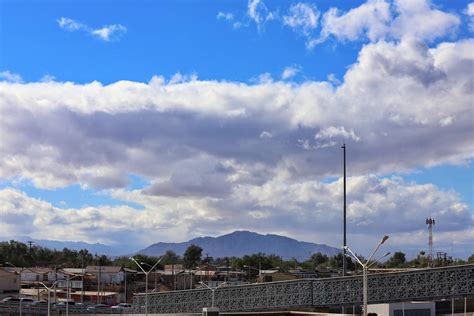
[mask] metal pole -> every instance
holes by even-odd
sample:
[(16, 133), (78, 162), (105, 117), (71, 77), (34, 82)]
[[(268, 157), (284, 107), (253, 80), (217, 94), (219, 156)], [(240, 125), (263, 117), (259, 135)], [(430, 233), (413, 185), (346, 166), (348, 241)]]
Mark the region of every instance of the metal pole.
[(364, 310), (363, 315), (366, 316), (368, 315), (367, 307), (368, 297), (368, 288), (367, 290), (368, 282), (367, 269), (367, 265), (366, 263), (363, 267), (363, 306)]
[(51, 296), (50, 293), (50, 289), (48, 289), (48, 311), (47, 315), (50, 316), (50, 300)]
[(20, 316), (22, 316), (22, 305), (21, 294), (22, 284), (21, 273), (23, 272), (23, 268), (21, 268), (19, 276), (19, 301), (20, 299), (19, 304), (19, 310)]
[(66, 300), (66, 316), (70, 315), (68, 314), (69, 310), (69, 274), (67, 274), (67, 283)]
[(452, 315), (454, 315), (454, 298), (452, 298), (451, 303)]
[(342, 147), (343, 151), (343, 265), (342, 276), (345, 276), (347, 267), (346, 266), (346, 257), (347, 253), (345, 247), (347, 246), (346, 233), (346, 212), (347, 208), (346, 199), (346, 146), (344, 143)]
[(81, 283), (82, 281), (81, 288), (81, 302), (83, 305), (84, 293), (84, 261), (84, 255), (82, 255), (81, 258)]
[(145, 291), (146, 289), (145, 296), (145, 311), (146, 316), (148, 315), (148, 273), (145, 273), (146, 277), (146, 287)]
[(464, 316), (468, 315), (467, 314), (467, 297), (464, 297)]
[(127, 303), (127, 272), (125, 271), (124, 270), (125, 274), (125, 303)]
[(215, 298), (214, 294), (215, 296), (215, 289), (211, 289), (212, 294), (212, 298), (211, 307), (214, 307)]

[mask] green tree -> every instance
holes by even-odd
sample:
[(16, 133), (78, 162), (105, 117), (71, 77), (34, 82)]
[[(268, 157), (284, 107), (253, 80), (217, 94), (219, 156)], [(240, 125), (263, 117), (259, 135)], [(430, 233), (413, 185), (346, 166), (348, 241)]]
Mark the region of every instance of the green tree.
[(468, 259), (468, 263), (474, 263), (474, 254), (472, 254)]
[(162, 265), (173, 264), (180, 262), (180, 259), (178, 255), (174, 252), (170, 250), (167, 250), (163, 256), (160, 258), (162, 258), (161, 263)]
[(202, 256), (202, 251), (204, 250), (200, 247), (196, 245), (192, 244), (186, 250), (183, 257), (184, 264), (185, 268), (189, 269), (194, 267), (198, 265), (201, 260)]
[(391, 258), (387, 261), (387, 266), (392, 267), (398, 267), (396, 268), (402, 267), (405, 265), (406, 261), (406, 255), (402, 252), (395, 252)]

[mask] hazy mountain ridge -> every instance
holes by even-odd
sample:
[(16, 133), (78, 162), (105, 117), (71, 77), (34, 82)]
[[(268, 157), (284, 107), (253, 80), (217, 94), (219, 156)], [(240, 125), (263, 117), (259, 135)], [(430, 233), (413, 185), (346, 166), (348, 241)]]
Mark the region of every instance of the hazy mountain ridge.
[(128, 252), (129, 253), (134, 251), (122, 246), (112, 246), (99, 243), (95, 243), (93, 244), (85, 242), (79, 241), (63, 241), (51, 240), (37, 239), (31, 238), (27, 236), (16, 236), (14, 237), (0, 237), (0, 241), (5, 241), (14, 240), (26, 243), (29, 241), (32, 241), (34, 245), (43, 247), (51, 249), (61, 250), (67, 248), (73, 250), (77, 250), (86, 249), (93, 254), (115, 256), (122, 255)]
[(183, 255), (186, 249), (192, 244), (200, 246), (203, 250), (203, 255), (208, 255), (214, 257), (229, 257), (234, 256), (239, 257), (256, 253), (274, 254), (287, 259), (295, 258), (299, 260), (307, 260), (313, 253), (320, 252), (332, 256), (340, 252), (340, 249), (326, 245), (300, 241), (288, 237), (271, 234), (264, 235), (253, 232), (245, 231), (236, 231), (229, 234), (217, 237), (200, 237), (181, 243), (156, 243), (137, 252), (136, 253), (156, 256), (160, 256), (168, 250), (174, 251), (177, 255)]

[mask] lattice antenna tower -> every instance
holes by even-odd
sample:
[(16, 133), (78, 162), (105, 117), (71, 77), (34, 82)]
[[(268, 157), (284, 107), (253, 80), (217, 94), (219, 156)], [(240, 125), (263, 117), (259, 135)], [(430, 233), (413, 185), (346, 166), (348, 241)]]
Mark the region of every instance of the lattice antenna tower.
[(432, 229), (435, 224), (435, 220), (430, 217), (426, 219), (426, 224), (428, 225), (429, 235), (429, 241), (428, 239), (429, 248), (428, 263), (430, 267), (433, 267), (433, 236)]

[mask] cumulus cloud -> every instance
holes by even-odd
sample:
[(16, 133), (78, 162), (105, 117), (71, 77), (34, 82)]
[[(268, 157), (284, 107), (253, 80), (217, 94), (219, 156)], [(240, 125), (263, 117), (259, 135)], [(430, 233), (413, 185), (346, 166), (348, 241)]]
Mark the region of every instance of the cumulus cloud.
[[(123, 184), (123, 170), (148, 177), (172, 177), (173, 168), (155, 165), (175, 165), (178, 171), (180, 162), (203, 154), (216, 160), (233, 159), (250, 170), (255, 162), (264, 163), (269, 171), (281, 164), (287, 164), (296, 176), (322, 176), (336, 172), (337, 164), (330, 149), (309, 153), (299, 151), (298, 140), (307, 139), (312, 147), (316, 146), (314, 135), (331, 127), (343, 134), (352, 142), (359, 140), (354, 148), (355, 156), (353, 169), (359, 172), (393, 172), (445, 163), (461, 163), (472, 157), (472, 122), (468, 119), (472, 113), (472, 52), (474, 45), (472, 40), (441, 44), (431, 49), (414, 39), (395, 44), (383, 41), (365, 46), (359, 54), (358, 61), (347, 72), (342, 83), (335, 88), (332, 83), (307, 81), (299, 84), (274, 81), (267, 75), (253, 85), (229, 82), (203, 81), (192, 76), (187, 80), (166, 80), (156, 77), (148, 83), (122, 81), (103, 86), (100, 82), (82, 84), (51, 82), (20, 84), (0, 82), (0, 131), (2, 136), (0, 174), (4, 179), (20, 175), (32, 179), (36, 186), (53, 188), (83, 181), (98, 186), (92, 179), (110, 177), (112, 188)], [(258, 137), (263, 131), (273, 131), (271, 140)], [(406, 149), (402, 154), (397, 150), (402, 144)], [(371, 156), (370, 165), (362, 155)]]
[[(234, 187), (229, 195), (219, 199), (213, 198), (202, 199), (197, 196), (183, 196), (179, 193), (181, 199), (176, 199), (174, 194), (153, 194), (153, 190), (163, 191), (166, 186), (158, 187), (154, 185), (143, 190), (128, 191), (116, 190), (113, 196), (144, 205), (143, 210), (124, 206), (110, 206), (59, 209), (46, 202), (32, 198), (18, 190), (8, 189), (0, 190), (0, 211), (2, 231), (12, 236), (21, 231), (35, 238), (62, 239), (110, 243), (130, 242), (134, 237), (136, 243), (141, 245), (164, 239), (180, 241), (201, 234), (225, 233), (241, 227), (265, 232), (278, 232), (306, 240), (314, 240), (337, 246), (339, 238), (340, 214), (341, 179), (328, 183), (323, 183), (316, 181), (290, 182), (275, 178), (262, 185), (250, 184)], [(421, 185), (405, 182), (398, 178), (381, 179), (374, 176), (360, 176), (348, 178), (348, 222), (350, 229), (349, 236), (365, 236), (389, 234), (395, 249), (401, 245), (408, 233), (424, 235), (424, 219), (429, 216), (437, 219), (437, 246), (451, 244), (453, 234), (468, 232), (472, 235), (474, 220), (467, 206), (460, 201), (458, 195), (451, 191), (442, 191), (432, 185)], [(456, 238), (457, 243), (466, 247), (464, 255), (473, 250), (467, 238)], [(413, 247), (424, 248), (426, 239), (419, 238), (408, 243)], [(188, 186), (193, 180), (183, 183)], [(68, 230), (60, 229), (67, 226)]]
[(368, 38), (373, 41), (382, 38), (388, 31), (388, 25), (392, 18), (390, 10), (390, 4), (383, 0), (378, 0), (374, 1), (369, 1), (356, 8), (344, 13), (336, 8), (332, 8), (323, 15), (321, 37), (318, 41), (323, 41), (331, 35), (342, 40), (356, 40), (363, 36)]
[(392, 6), (386, 0), (372, 0), (346, 12), (342, 12), (336, 8), (332, 8), (325, 13), (322, 19), (322, 29), (320, 37), (310, 42), (313, 46), (322, 42), (331, 36), (343, 41), (351, 41), (367, 39), (371, 41), (376, 41), (382, 39), (400, 39), (406, 37), (413, 37), (420, 40), (432, 41), (438, 38), (454, 33), (460, 23), (459, 16), (436, 9), (428, 0), (396, 0)]
[(354, 130), (350, 129), (352, 130), (347, 131), (344, 127), (345, 126), (333, 127), (335, 126), (332, 126), (322, 129), (315, 135), (315, 139), (318, 140), (326, 140), (336, 138), (351, 139), (357, 142), (361, 140), (360, 137), (355, 134)]
[(297, 75), (301, 70), (299, 67), (295, 67), (294, 66), (290, 67), (285, 67), (285, 68), (282, 73), (281, 78), (282, 80), (286, 80), (291, 78)]
[(298, 32), (302, 32), (304, 35), (309, 36), (313, 30), (317, 28), (318, 24), (318, 20), (320, 16), (320, 12), (313, 4), (300, 2), (292, 5), (289, 9), (288, 15), (283, 16), (283, 24), (289, 27)]
[(0, 79), (1, 79), (7, 82), (14, 83), (22, 83), (23, 81), (22, 77), (19, 74), (13, 73), (9, 71), (2, 71), (4, 72), (0, 72)]
[(468, 17), (469, 21), (469, 28), (471, 32), (474, 32), (474, 2), (472, 2), (468, 4), (464, 12)]
[(100, 28), (93, 28), (85, 24), (81, 23), (69, 18), (62, 17), (57, 20), (59, 27), (65, 30), (73, 32), (74, 31), (83, 31), (92, 35), (104, 41), (118, 40), (122, 36), (126, 33), (127, 29), (123, 25), (117, 24), (107, 25)]
[[(143, 225), (155, 237), (182, 240), (185, 236), (221, 233), (240, 228), (289, 234), (303, 239), (330, 242), (339, 235), (321, 232), (327, 227), (336, 231), (340, 220), (337, 183), (322, 183), (323, 178), (340, 175), (339, 146), (344, 137), (351, 155), (351, 221), (354, 233), (361, 234), (382, 225), (388, 216), (403, 215), (394, 219), (393, 232), (402, 235), (423, 227), (423, 218), (431, 211), (445, 223), (444, 232), (457, 232), (473, 230), (469, 210), (456, 193), (443, 191), (433, 186), (407, 183), (395, 178), (378, 178), (384, 174), (449, 163), (464, 163), (474, 157), (473, 108), (473, 40), (443, 43), (431, 48), (415, 38), (402, 38), (399, 43), (380, 41), (364, 45), (356, 61), (347, 71), (338, 86), (326, 81), (307, 81), (297, 84), (271, 80), (251, 84), (223, 81), (200, 80), (195, 76), (178, 75), (172, 81), (156, 75), (148, 83), (121, 81), (105, 85), (98, 82), (82, 84), (55, 81), (26, 83), (0, 82), (0, 178), (4, 180), (28, 179), (37, 187), (52, 189), (78, 183), (84, 187), (106, 190), (116, 198), (142, 204), (145, 210), (137, 210), (126, 206), (61, 210), (11, 189), (1, 191), (3, 211), (1, 229), (12, 235), (21, 228), (15, 214), (32, 222), (24, 228), (34, 238), (57, 230), (50, 219), (68, 223), (78, 240), (108, 240), (119, 238), (124, 229), (134, 238)], [(143, 190), (125, 191), (130, 173), (145, 178), (151, 185)], [(315, 226), (308, 223), (317, 223), (321, 229), (320, 235), (312, 235)], [(302, 225), (301, 235), (291, 230)], [(96, 219), (93, 229), (85, 224)], [(403, 223), (402, 219), (416, 218), (413, 222)], [(371, 172), (378, 176), (363, 176)]]

